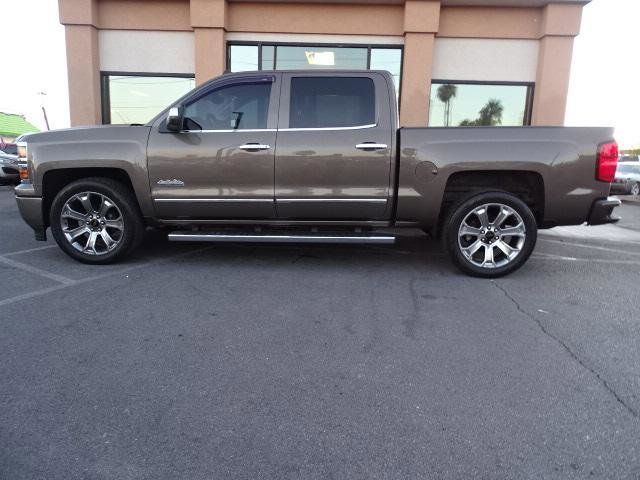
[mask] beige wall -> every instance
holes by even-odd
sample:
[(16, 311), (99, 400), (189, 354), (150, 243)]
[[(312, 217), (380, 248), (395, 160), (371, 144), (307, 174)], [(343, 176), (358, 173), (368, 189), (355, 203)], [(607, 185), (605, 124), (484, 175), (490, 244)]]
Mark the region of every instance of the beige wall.
[[(100, 57), (99, 31), (146, 31), (145, 37), (170, 38), (161, 36), (159, 32), (185, 32), (193, 37), (189, 60), (180, 66), (191, 65), (198, 84), (225, 71), (226, 36), (236, 38), (272, 35), (278, 38), (305, 35), (327, 35), (327, 43), (332, 38), (380, 38), (383, 44), (387, 38), (401, 39), (404, 46), (401, 110), (401, 124), (408, 126), (427, 125), (430, 83), (434, 73), (443, 71), (442, 56), (437, 57), (442, 48), (469, 54), (474, 39), (512, 41), (489, 45), (511, 54), (517, 51), (517, 74), (532, 77), (534, 69), (536, 86), (533, 108), (533, 124), (561, 125), (564, 119), (573, 41), (579, 30), (582, 5), (577, 4), (549, 5), (543, 8), (508, 8), (469, 6), (441, 6), (440, 0), (412, 0), (369, 3), (313, 3), (207, 0), (60, 0), (60, 21), (66, 26), (71, 115), (72, 125), (100, 122), (100, 65), (114, 65), (114, 51), (102, 49), (102, 61)], [(513, 80), (508, 74), (516, 74), (496, 68), (493, 75), (506, 77), (490, 79), (484, 71), (480, 80)], [(473, 62), (459, 62), (444, 66), (450, 70), (454, 67), (473, 70)], [(122, 65), (130, 66), (134, 53), (128, 61), (123, 60)], [(497, 52), (484, 52), (494, 60)], [(155, 56), (159, 52), (148, 46)], [(163, 59), (170, 62), (170, 54)]]

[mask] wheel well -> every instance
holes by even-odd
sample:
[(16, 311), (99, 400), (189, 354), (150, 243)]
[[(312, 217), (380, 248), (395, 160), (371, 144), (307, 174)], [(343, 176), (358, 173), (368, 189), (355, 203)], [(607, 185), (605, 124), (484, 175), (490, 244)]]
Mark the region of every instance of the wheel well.
[(439, 226), (444, 220), (450, 208), (463, 198), (467, 197), (472, 194), (490, 190), (496, 190), (505, 191), (516, 196), (529, 206), (535, 216), (538, 226), (542, 224), (544, 216), (544, 182), (541, 175), (535, 172), (525, 171), (474, 171), (472, 172), (456, 172), (448, 178), (444, 194)]
[(43, 214), (45, 222), (48, 223), (49, 213), (53, 200), (60, 190), (70, 183), (83, 178), (96, 177), (106, 177), (120, 182), (133, 192), (133, 186), (128, 175), (124, 170), (115, 168), (70, 168), (51, 170), (45, 173), (42, 181), (43, 195)]

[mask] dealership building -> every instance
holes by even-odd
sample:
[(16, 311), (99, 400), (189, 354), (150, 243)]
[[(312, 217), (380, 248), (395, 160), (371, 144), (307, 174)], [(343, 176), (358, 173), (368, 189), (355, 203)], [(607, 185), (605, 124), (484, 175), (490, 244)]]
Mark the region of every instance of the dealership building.
[(72, 125), (111, 123), (143, 123), (194, 86), (227, 71), (302, 69), (366, 69), (387, 70), (393, 75), (400, 106), (400, 122), (402, 126), (513, 125), (563, 125), (574, 38), (579, 34), (582, 8), (589, 0), (327, 0), (323, 1), (159, 0), (59, 0), (61, 24), (65, 25), (71, 120)]

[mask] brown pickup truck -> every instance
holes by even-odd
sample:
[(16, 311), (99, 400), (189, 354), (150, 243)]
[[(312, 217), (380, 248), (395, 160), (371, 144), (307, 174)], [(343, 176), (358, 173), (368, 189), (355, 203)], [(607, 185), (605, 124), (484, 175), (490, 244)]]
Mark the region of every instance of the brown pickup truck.
[(21, 214), (42, 241), (48, 226), (63, 252), (85, 263), (109, 263), (123, 257), (140, 243), (146, 226), (169, 227), (171, 241), (393, 243), (395, 228), (419, 228), (441, 238), (456, 265), (469, 274), (494, 278), (519, 268), (533, 252), (538, 228), (587, 223), (594, 225), (617, 221), (611, 214), (620, 201), (608, 197), (617, 162), (617, 148), (610, 128), (525, 127), (521, 128), (399, 128), (395, 89), (390, 74), (380, 71), (279, 71), (230, 74), (211, 80), (177, 101), (145, 125), (87, 127), (29, 135), (19, 149), (22, 181), (15, 191)]

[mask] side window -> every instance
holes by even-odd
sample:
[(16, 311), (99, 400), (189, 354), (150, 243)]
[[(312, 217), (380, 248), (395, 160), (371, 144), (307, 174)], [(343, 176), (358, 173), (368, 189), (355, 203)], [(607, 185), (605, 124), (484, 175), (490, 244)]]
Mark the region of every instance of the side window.
[(263, 129), (267, 128), (271, 83), (247, 83), (222, 87), (208, 93), (186, 106), (184, 112), (184, 127), (188, 130), (196, 130)]
[(359, 77), (293, 77), (291, 81), (291, 90), (289, 128), (327, 128), (360, 126), (375, 124), (375, 94), (374, 83), (371, 78)]

